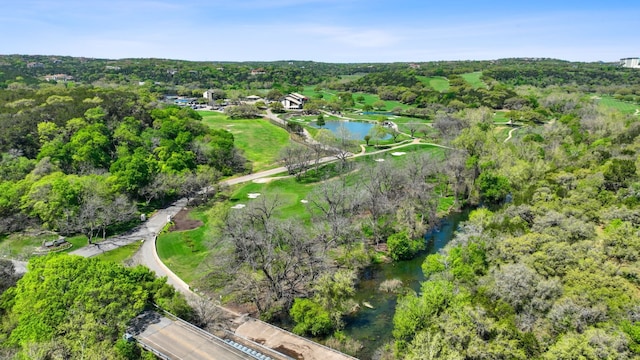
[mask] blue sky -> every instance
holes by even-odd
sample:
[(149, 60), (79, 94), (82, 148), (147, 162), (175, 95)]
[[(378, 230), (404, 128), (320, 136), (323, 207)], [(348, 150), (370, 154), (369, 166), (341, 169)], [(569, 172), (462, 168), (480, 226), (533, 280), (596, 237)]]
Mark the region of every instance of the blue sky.
[(374, 62), (495, 59), (510, 57), (546, 57), (577, 61), (617, 61), (620, 57), (640, 57), (640, 2), (628, 0), (608, 1), (541, 0), (537, 1), (398, 0), (392, 1), (370, 0), (29, 0), (0, 0), (0, 32), (4, 35), (0, 43), (0, 54), (31, 54), (80, 56), (117, 59), (149, 57), (207, 61), (306, 60), (329, 62)]

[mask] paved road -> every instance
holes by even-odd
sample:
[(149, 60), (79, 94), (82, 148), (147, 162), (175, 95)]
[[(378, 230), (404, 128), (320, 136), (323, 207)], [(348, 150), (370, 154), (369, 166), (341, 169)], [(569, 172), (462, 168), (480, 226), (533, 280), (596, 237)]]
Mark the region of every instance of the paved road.
[(21, 274), (22, 274), (26, 273), (27, 269), (27, 262), (15, 260), (11, 260), (14, 265), (15, 272)]
[(218, 338), (216, 338), (205, 332), (199, 331), (188, 325), (181, 322), (173, 321), (165, 317), (160, 317), (150, 324), (147, 324), (143, 332), (135, 336), (138, 342), (158, 352), (172, 360), (231, 360), (256, 359), (251, 356), (241, 351), (231, 347), (226, 343)]
[(511, 129), (508, 133), (508, 137), (503, 141), (505, 143), (509, 141), (512, 137), (513, 132), (517, 130), (519, 128), (515, 128)]

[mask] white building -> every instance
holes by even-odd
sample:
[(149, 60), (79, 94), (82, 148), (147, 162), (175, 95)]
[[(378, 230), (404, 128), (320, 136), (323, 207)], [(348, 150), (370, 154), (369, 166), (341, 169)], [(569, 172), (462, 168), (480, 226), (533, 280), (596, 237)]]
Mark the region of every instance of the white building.
[(285, 109), (289, 110), (298, 109), (303, 109), (304, 104), (308, 101), (308, 98), (303, 95), (296, 93), (291, 93), (287, 95), (286, 95), (284, 99), (283, 98), (282, 103)]
[(640, 68), (640, 58), (636, 57), (634, 58), (622, 58), (620, 61), (621, 66), (627, 68)]

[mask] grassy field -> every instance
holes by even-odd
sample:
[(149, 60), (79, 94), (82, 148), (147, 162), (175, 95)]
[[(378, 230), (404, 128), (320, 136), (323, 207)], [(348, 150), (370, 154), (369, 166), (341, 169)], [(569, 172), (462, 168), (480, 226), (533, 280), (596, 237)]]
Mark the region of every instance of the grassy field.
[(612, 97), (606, 96), (602, 96), (599, 101), (599, 104), (602, 106), (616, 109), (623, 113), (628, 114), (637, 114), (636, 110), (640, 108), (640, 104), (635, 104), (618, 100)]
[(487, 85), (480, 79), (482, 75), (482, 72), (470, 72), (472, 73), (467, 73), (461, 74), (461, 77), (466, 81), (473, 87), (476, 88), (487, 87)]
[(496, 126), (494, 129), (494, 133), (498, 141), (502, 142), (508, 138), (508, 134), (513, 128), (509, 126)]
[[(380, 100), (379, 96), (374, 94), (360, 93), (353, 93), (353, 97), (356, 102), (355, 108), (362, 109), (365, 104), (371, 105), (375, 102)], [(383, 100), (385, 104), (385, 109), (382, 109), (382, 111), (390, 111), (395, 108), (398, 107), (403, 109), (407, 109), (411, 107), (410, 105), (404, 104), (398, 101)], [(364, 98), (364, 102), (359, 102), (355, 99), (362, 95)]]
[(433, 77), (421, 76), (417, 76), (418, 79), (424, 84), (428, 86), (437, 91), (442, 92), (449, 90), (449, 81), (447, 78), (443, 77)]
[[(0, 256), (20, 260), (26, 260), (33, 256), (45, 241), (51, 241), (57, 239), (59, 235), (53, 234), (48, 234), (35, 236), (31, 236), (23, 234), (10, 234), (12, 235), (0, 238)], [(65, 253), (76, 250), (87, 245), (88, 243), (86, 236), (82, 235), (70, 237), (66, 238), (67, 242), (71, 243), (73, 246), (61, 252)]]
[(506, 117), (507, 112), (505, 111), (497, 111), (494, 113), (493, 120), (494, 122), (499, 123), (507, 123), (510, 119)]
[(104, 261), (108, 261), (116, 263), (123, 264), (127, 260), (131, 258), (138, 250), (142, 244), (141, 240), (135, 242), (95, 256)]
[(250, 183), (238, 188), (232, 195), (229, 201), (229, 205), (244, 204), (246, 205), (253, 201), (261, 201), (258, 199), (249, 199), (248, 193), (259, 193), (261, 197), (266, 196), (270, 198), (275, 199), (281, 204), (276, 215), (280, 219), (299, 219), (304, 222), (308, 222), (310, 218), (305, 206), (307, 205), (300, 201), (305, 199), (314, 186), (313, 184), (305, 184), (298, 182), (293, 177), (279, 180), (274, 180), (267, 183)]
[[(371, 105), (380, 99), (378, 95), (365, 93), (353, 93), (353, 98), (355, 102), (355, 109), (362, 109), (365, 104)], [(332, 90), (322, 90), (321, 92), (317, 92), (314, 90), (316, 86), (305, 86), (304, 89), (303, 94), (311, 99), (317, 99), (321, 94), (323, 100), (330, 101), (336, 94), (336, 92)], [(397, 107), (404, 109), (410, 108), (411, 106), (402, 103), (398, 101), (391, 101), (385, 100), (385, 108), (381, 111), (389, 111)], [(355, 99), (361, 96), (364, 98), (364, 102), (359, 102)]]
[(336, 92), (332, 90), (326, 90), (326, 89), (319, 92), (315, 92), (316, 85), (311, 85), (313, 86), (305, 86), (303, 92), (301, 93), (311, 99), (316, 99), (320, 98), (320, 94), (322, 99), (328, 101), (332, 99), (335, 95)]
[(210, 251), (205, 242), (209, 237), (210, 233), (213, 229), (209, 227), (211, 214), (204, 210), (197, 210), (190, 213), (190, 217), (203, 221), (204, 225), (196, 229), (185, 231), (168, 232), (160, 234), (157, 239), (157, 251), (158, 255), (163, 262), (182, 279), (188, 283), (192, 283), (202, 275), (198, 268), (205, 260)]
[[(217, 204), (214, 208), (193, 210), (190, 214), (193, 218), (202, 220), (204, 225), (196, 229), (187, 231), (162, 233), (157, 240), (158, 254), (164, 263), (189, 284), (193, 284), (205, 274), (205, 259), (216, 250), (212, 250), (207, 243), (216, 234), (216, 223), (221, 217), (222, 211), (244, 211), (240, 209), (230, 209), (233, 205), (242, 204), (247, 205), (251, 202), (261, 201), (264, 196), (273, 199), (277, 199), (280, 205), (275, 215), (279, 219), (292, 219), (309, 224), (311, 217), (306, 204), (301, 201), (305, 200), (319, 183), (315, 182), (311, 183), (299, 182), (292, 177), (278, 179), (265, 183), (249, 183), (237, 186), (232, 192), (227, 202)], [(353, 160), (360, 163), (377, 164), (373, 159), (382, 158), (397, 165), (410, 160), (410, 156), (393, 156), (389, 153), (361, 157)], [(399, 150), (408, 154), (415, 152), (430, 152), (438, 156), (445, 151), (440, 148), (428, 145), (416, 145), (406, 147)], [(358, 172), (353, 172), (347, 175), (347, 183), (352, 184), (356, 183), (360, 176)], [(445, 209), (450, 206), (451, 199), (443, 199), (440, 208)], [(260, 197), (253, 199), (249, 198), (249, 193), (259, 193)], [(324, 166), (334, 166), (328, 163)]]
[(253, 163), (253, 171), (258, 171), (267, 169), (277, 167), (276, 161), (278, 157), (280, 149), (288, 144), (289, 140), (289, 135), (287, 131), (263, 119), (247, 119), (231, 120), (225, 115), (217, 112), (207, 111), (203, 111), (201, 114), (205, 123), (214, 128), (219, 129), (225, 129), (231, 132), (234, 136), (236, 146), (244, 151), (245, 157)]

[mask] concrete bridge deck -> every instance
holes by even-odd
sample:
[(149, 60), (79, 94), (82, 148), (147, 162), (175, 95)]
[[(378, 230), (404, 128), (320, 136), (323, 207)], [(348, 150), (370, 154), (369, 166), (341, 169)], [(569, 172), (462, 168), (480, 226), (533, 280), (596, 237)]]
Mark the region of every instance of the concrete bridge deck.
[(259, 360), (292, 360), (291, 358), (255, 343), (249, 347), (229, 339), (222, 339), (179, 319), (174, 319), (161, 315), (154, 311), (147, 311), (135, 319), (129, 331), (140, 345), (153, 353), (159, 358), (165, 360), (242, 360), (246, 359)]

